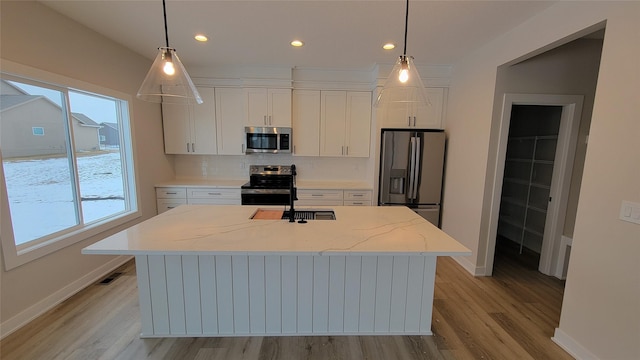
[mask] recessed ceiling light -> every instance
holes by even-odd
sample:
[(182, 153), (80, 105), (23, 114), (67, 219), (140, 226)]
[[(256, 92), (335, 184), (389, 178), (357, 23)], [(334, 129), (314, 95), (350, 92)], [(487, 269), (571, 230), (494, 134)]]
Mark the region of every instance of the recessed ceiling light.
[(395, 44), (391, 43), (387, 43), (382, 46), (384, 50), (390, 50), (395, 48)]
[(201, 34), (197, 34), (194, 36), (195, 40), (196, 40), (200, 42), (204, 42), (208, 41), (208, 37), (205, 35)]
[(290, 44), (295, 47), (300, 47), (304, 45), (304, 43), (302, 41), (298, 40), (292, 40)]

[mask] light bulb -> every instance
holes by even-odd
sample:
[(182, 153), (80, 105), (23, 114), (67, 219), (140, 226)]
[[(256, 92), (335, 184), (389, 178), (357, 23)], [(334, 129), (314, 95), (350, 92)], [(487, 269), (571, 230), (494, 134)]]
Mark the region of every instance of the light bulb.
[(173, 62), (169, 61), (166, 61), (163, 68), (164, 73), (171, 76), (175, 74), (175, 68)]
[(401, 56), (401, 68), (399, 72), (399, 80), (401, 83), (405, 83), (408, 81), (409, 77), (409, 68), (408, 61), (406, 55), (405, 56)]
[(401, 69), (399, 73), (399, 81), (403, 83), (406, 83), (409, 78), (409, 74), (408, 69)]

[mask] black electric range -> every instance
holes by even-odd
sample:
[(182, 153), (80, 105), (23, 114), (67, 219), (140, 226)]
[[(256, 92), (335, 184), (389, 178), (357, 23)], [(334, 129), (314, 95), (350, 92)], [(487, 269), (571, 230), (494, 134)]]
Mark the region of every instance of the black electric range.
[(285, 165), (250, 165), (250, 181), (241, 186), (241, 205), (290, 205), (290, 190), (295, 179), (291, 166)]

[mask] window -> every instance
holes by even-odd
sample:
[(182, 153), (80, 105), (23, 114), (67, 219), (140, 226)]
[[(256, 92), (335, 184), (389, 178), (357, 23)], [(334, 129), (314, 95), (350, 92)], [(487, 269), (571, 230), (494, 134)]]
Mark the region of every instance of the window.
[[(10, 75), (3, 73), (0, 82), (1, 109), (0, 122), (3, 180), (6, 191), (13, 234), (10, 245), (4, 230), (2, 235), (3, 253), (13, 244), (17, 256), (63, 240), (69, 244), (83, 239), (82, 234), (88, 230), (118, 225), (114, 221), (138, 213), (127, 100), (109, 95), (94, 93)], [(99, 133), (103, 122), (114, 123), (113, 136), (118, 137), (117, 146), (101, 147), (101, 140), (105, 137)], [(84, 238), (93, 234), (89, 231)]]

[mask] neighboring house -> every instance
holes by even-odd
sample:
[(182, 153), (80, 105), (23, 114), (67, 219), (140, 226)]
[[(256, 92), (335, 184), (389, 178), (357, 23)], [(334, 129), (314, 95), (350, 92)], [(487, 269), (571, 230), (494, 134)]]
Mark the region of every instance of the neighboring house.
[[(66, 154), (66, 131), (63, 124), (63, 114), (60, 107), (45, 96), (37, 95), (30, 95), (2, 79), (0, 83), (0, 144), (4, 158)], [(82, 113), (72, 113), (72, 120), (76, 151), (94, 151), (100, 149), (98, 131), (101, 126)]]
[(120, 142), (118, 124), (116, 123), (104, 122), (100, 123), (101, 127), (99, 130), (100, 140), (100, 146), (119, 146)]

